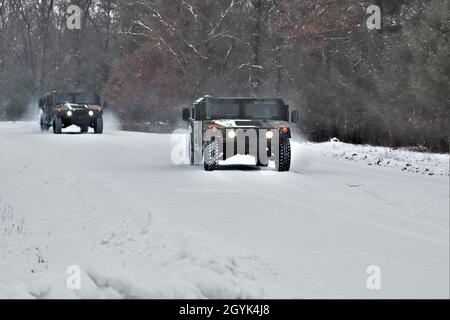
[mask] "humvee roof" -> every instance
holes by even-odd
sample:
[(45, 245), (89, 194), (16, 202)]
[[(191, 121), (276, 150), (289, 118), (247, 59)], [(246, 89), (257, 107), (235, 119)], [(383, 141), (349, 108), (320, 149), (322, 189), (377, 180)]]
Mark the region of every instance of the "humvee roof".
[[(63, 97), (66, 99), (62, 99), (67, 102), (78, 103), (76, 102), (91, 104), (100, 104), (100, 95), (94, 92), (63, 92), (53, 91), (44, 95), (43, 97)], [(85, 101), (76, 101), (81, 98), (81, 99)], [(60, 101), (54, 101), (57, 102), (62, 102)]]
[(280, 102), (284, 104), (283, 100), (279, 98), (264, 98), (244, 97), (219, 97), (205, 96), (198, 99), (193, 103), (197, 104), (201, 102), (209, 100), (213, 101), (224, 100), (231, 100), (250, 101), (259, 101), (276, 102)]
[(289, 121), (289, 113), (288, 106), (282, 99), (274, 98), (233, 97), (217, 97), (205, 96), (194, 102), (194, 120), (201, 120), (234, 119), (257, 119), (274, 120)]

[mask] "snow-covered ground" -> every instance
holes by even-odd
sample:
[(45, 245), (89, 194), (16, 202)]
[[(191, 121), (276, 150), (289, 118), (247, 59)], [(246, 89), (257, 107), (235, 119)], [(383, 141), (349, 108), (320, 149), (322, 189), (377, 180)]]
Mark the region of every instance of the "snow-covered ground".
[[(276, 173), (269, 168), (230, 164), (215, 173), (171, 162), (180, 136), (123, 132), (107, 129), (104, 135), (41, 134), (36, 123), (0, 123), (0, 297), (81, 298), (331, 298), (449, 298), (449, 157), (330, 142), (322, 144), (294, 142), (292, 172)], [(367, 289), (367, 268), (372, 265), (379, 266), (381, 273), (381, 290)], [(67, 267), (77, 265), (81, 271), (81, 290), (67, 289)]]
[(315, 145), (311, 144), (311, 147), (317, 146), (322, 154), (334, 158), (342, 158), (349, 161), (363, 162), (370, 166), (395, 167), (403, 171), (424, 174), (432, 176), (434, 175), (449, 176), (449, 154), (433, 154), (421, 152), (415, 152), (404, 149), (396, 149), (364, 145), (353, 145), (340, 142), (335, 138), (326, 143), (317, 144)]

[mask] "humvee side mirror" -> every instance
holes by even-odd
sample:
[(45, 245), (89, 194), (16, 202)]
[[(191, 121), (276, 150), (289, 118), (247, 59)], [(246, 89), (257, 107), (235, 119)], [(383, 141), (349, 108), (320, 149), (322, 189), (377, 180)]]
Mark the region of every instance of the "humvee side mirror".
[(190, 119), (191, 113), (189, 108), (183, 108), (182, 113), (182, 117), (183, 121), (188, 121)]
[(295, 111), (292, 111), (291, 116), (291, 122), (296, 123), (298, 122), (299, 118), (299, 114), (297, 110), (293, 110)]
[(105, 99), (105, 101), (103, 101), (102, 106), (102, 108), (108, 108), (108, 103)]
[(43, 108), (44, 102), (43, 104), (43, 99), (41, 98), (40, 97), (38, 106), (41, 110)]

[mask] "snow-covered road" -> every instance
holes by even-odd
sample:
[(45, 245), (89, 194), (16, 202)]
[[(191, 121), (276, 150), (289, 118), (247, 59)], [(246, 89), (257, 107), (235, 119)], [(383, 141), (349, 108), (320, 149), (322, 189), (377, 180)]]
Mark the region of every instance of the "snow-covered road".
[[(448, 156), (440, 156), (440, 165), (446, 173), (441, 176), (408, 172), (396, 167), (368, 166), (364, 161), (348, 161), (323, 154), (330, 145), (294, 143), (292, 172), (280, 173), (247, 165), (229, 165), (215, 172), (174, 164), (170, 158), (176, 143), (169, 135), (136, 133), (107, 130), (104, 135), (84, 134), (41, 134), (36, 123), (0, 123), (0, 297), (42, 297), (243, 298), (386, 298), (449, 297), (449, 193)], [(66, 288), (67, 268), (70, 264), (81, 267), (81, 290), (70, 290)], [(379, 266), (381, 273), (381, 290), (367, 289), (367, 268), (372, 265)]]

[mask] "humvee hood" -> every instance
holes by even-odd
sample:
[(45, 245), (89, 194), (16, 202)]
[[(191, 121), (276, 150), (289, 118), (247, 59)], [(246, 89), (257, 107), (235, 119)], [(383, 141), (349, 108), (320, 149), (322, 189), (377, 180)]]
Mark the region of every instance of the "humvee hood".
[(234, 120), (229, 119), (225, 120), (215, 120), (211, 122), (225, 128), (274, 128), (279, 124), (283, 122), (278, 121), (253, 120)]
[(70, 110), (79, 109), (86, 109), (89, 107), (85, 104), (78, 104), (70, 103), (66, 103), (64, 104), (63, 105), (63, 106), (69, 108)]

